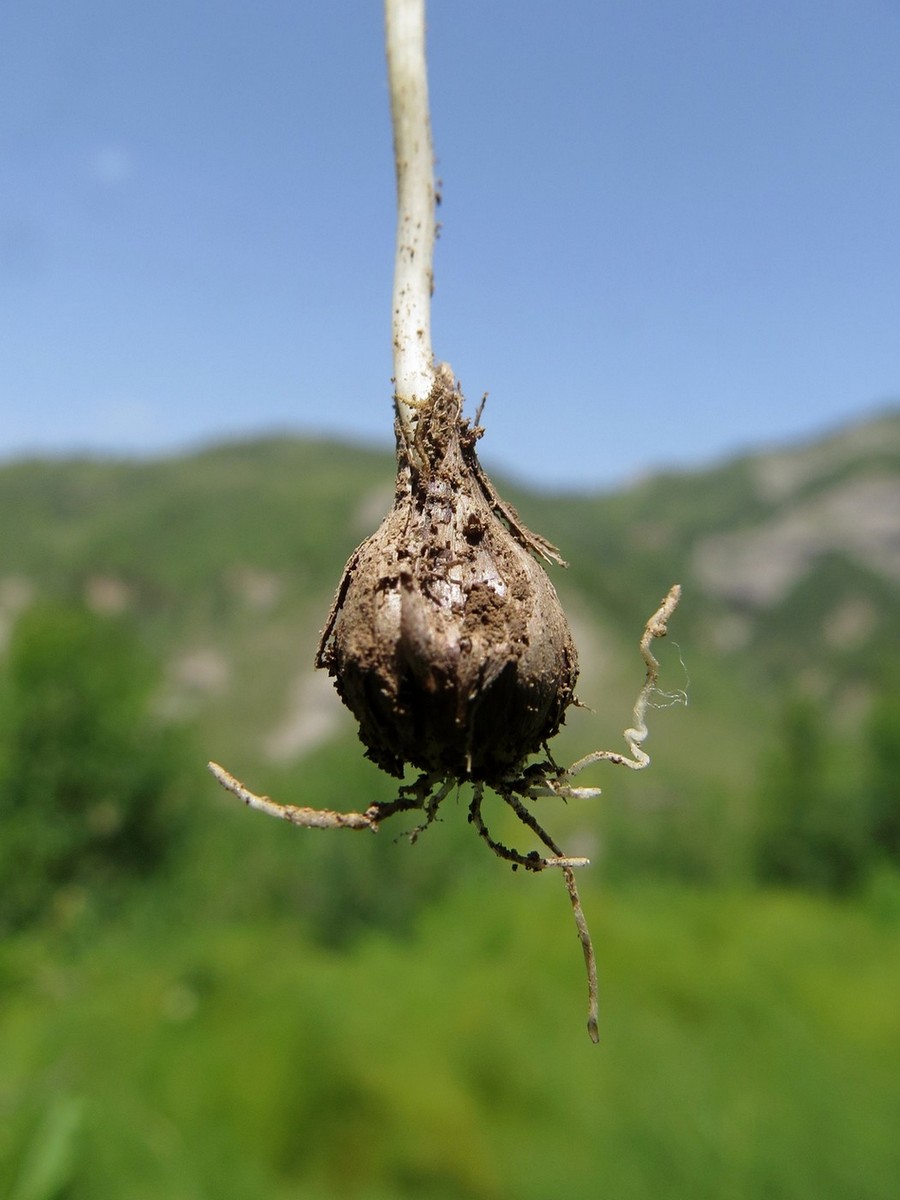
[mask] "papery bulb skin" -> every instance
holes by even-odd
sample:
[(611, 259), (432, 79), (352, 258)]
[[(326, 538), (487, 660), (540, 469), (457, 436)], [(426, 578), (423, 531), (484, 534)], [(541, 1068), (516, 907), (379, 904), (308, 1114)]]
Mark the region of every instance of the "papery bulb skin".
[(406, 764), (430, 773), (491, 784), (504, 780), (556, 733), (574, 696), (578, 659), (566, 618), (548, 575), (526, 547), (556, 557), (551, 546), (523, 528), (512, 508), (504, 507), (478, 463), (475, 445), (479, 433), (461, 419), (462, 396), (440, 377), (419, 420), (414, 456), (409, 454), (399, 438), (397, 487), (394, 506), (380, 527), (349, 559), (319, 650), (317, 665), (328, 668), (341, 697), (359, 721), (359, 733), (370, 758), (389, 774), (401, 777)]

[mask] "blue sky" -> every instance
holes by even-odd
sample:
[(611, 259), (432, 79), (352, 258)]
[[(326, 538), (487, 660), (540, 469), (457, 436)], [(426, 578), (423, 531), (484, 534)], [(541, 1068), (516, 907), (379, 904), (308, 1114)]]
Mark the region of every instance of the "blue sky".
[[(752, 5), (720, 0), (576, 0), (563, 4), (433, 0), (428, 11), (433, 126), (443, 195), (433, 318), (435, 352), (457, 371), (472, 408), (487, 390), (485, 462), (542, 487), (609, 487), (661, 466), (696, 466), (743, 448), (811, 435), (900, 398), (900, 2), (763, 0)], [(0, 11), (0, 457), (78, 451), (152, 453), (273, 430), (326, 433), (391, 445), (390, 303), (395, 193), (379, 1), (201, 0), (32, 0)]]

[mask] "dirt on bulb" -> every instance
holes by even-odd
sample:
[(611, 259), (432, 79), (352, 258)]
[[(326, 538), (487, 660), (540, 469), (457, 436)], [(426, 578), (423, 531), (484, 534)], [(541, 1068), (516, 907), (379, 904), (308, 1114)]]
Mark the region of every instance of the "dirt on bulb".
[(379, 528), (349, 559), (317, 652), (316, 665), (327, 668), (342, 699), (359, 721), (359, 734), (372, 761), (391, 775), (401, 777), (406, 763), (427, 773), (494, 784), (506, 778), (558, 731), (577, 680), (577, 655), (566, 618), (546, 572), (533, 555), (561, 562), (557, 550), (523, 526), (513, 508), (501, 501), (479, 463), (475, 447), (481, 432), (461, 417), (462, 395), (441, 374), (419, 417), (413, 448), (398, 433), (398, 473), (394, 507)]

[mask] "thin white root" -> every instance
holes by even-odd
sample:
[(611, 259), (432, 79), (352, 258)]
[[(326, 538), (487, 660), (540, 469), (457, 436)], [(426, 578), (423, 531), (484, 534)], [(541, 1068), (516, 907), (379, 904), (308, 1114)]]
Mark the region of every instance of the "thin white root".
[(532, 799), (537, 799), (542, 797), (553, 796), (568, 800), (581, 800), (597, 798), (602, 795), (602, 789), (598, 787), (568, 787), (563, 783), (549, 777), (547, 782), (533, 785), (528, 787), (527, 791), (523, 793)]
[(354, 812), (340, 812), (279, 804), (269, 797), (255, 794), (223, 767), (214, 762), (208, 762), (208, 769), (221, 785), (236, 796), (249, 807), (266, 814), (306, 828), (332, 829), (341, 828), (377, 830), (380, 812), (377, 808), (371, 808), (364, 813)]
[(596, 1045), (599, 1041), (599, 990), (597, 964), (593, 945), (579, 897), (574, 872), (567, 867), (562, 871), (572, 906), (577, 932), (582, 946), (589, 987), (589, 1003), (587, 1028), (590, 1039)]
[[(596, 959), (590, 934), (579, 896), (573, 866), (589, 865), (589, 860), (565, 859), (561, 854), (559, 846), (516, 795), (509, 793), (503, 797), (522, 822), (535, 833), (544, 844), (558, 857), (554, 860), (543, 860), (549, 862), (554, 861), (563, 867), (563, 874), (573, 911), (576, 928), (583, 951), (589, 987), (589, 1004), (587, 1028), (591, 1040), (596, 1044), (599, 1040), (599, 992)], [(487, 839), (491, 846), (504, 857), (515, 857), (515, 852), (510, 852)], [(477, 793), (472, 808), (478, 810), (481, 795)]]
[[(555, 787), (552, 778), (546, 781), (556, 794), (568, 797), (583, 790), (567, 788), (568, 781), (587, 767), (601, 761), (607, 761), (636, 770), (644, 769), (650, 762), (650, 757), (643, 748), (643, 743), (648, 736), (646, 721), (646, 711), (657, 685), (659, 665), (650, 648), (653, 640), (666, 636), (668, 623), (678, 604), (681, 594), (681, 587), (677, 583), (670, 590), (658, 609), (647, 622), (640, 643), (640, 651), (647, 668), (644, 683), (633, 709), (633, 726), (623, 732), (631, 754), (630, 758), (620, 752), (600, 750), (587, 755), (572, 765), (563, 773)], [(594, 788), (586, 791), (597, 793)]]
[(550, 868), (561, 868), (564, 872), (591, 865), (588, 858), (566, 856), (539, 825), (536, 820), (512, 794), (504, 794), (504, 799), (528, 827), (532, 829), (553, 852), (553, 856), (542, 856), (534, 852), (524, 854), (499, 842), (492, 837), (484, 821), (481, 810), (484, 788), (484, 784), (473, 784), (473, 795), (469, 810), (469, 819), (479, 835), (497, 856), (513, 864), (514, 868), (521, 866), (530, 871), (535, 872)]

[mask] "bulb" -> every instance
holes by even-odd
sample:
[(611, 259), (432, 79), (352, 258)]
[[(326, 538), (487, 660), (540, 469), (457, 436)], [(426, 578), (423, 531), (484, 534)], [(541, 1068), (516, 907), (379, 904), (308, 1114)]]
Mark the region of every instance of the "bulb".
[(425, 772), (492, 784), (512, 777), (526, 758), (556, 733), (574, 696), (578, 659), (566, 618), (550, 579), (529, 550), (559, 558), (551, 546), (522, 527), (514, 511), (500, 501), (478, 462), (475, 446), (480, 431), (461, 418), (462, 397), (441, 374), (419, 417), (412, 453), (398, 434), (398, 474), (394, 506), (382, 524), (349, 559), (317, 655), (317, 665), (327, 668), (343, 701), (355, 715), (368, 756), (389, 774), (401, 777), (406, 763)]

